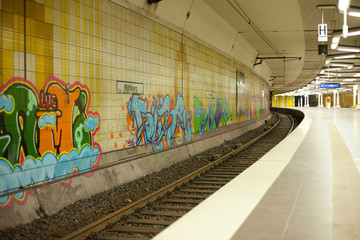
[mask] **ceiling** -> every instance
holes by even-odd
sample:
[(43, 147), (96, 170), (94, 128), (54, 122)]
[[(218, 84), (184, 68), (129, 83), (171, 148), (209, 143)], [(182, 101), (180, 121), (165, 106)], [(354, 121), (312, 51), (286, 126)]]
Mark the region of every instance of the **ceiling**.
[[(224, 0), (203, 0), (226, 21), (236, 29), (259, 53), (257, 60), (255, 64), (261, 64), (266, 62), (272, 70), (272, 75), (270, 79), (271, 85), (271, 91), (278, 92), (289, 92), (302, 88), (315, 80), (323, 67), (327, 68), (335, 61), (330, 57), (334, 54), (349, 54), (349, 52), (343, 52), (331, 49), (332, 35), (334, 31), (337, 31), (335, 35), (341, 36), (344, 16), (335, 5), (337, 5), (338, 0)], [(360, 72), (360, 56), (353, 59), (342, 59), (341, 62), (349, 62), (354, 65), (352, 69), (347, 68), (339, 70), (337, 74), (332, 74), (338, 82), (343, 80), (346, 75), (353, 76), (354, 72)], [(322, 16), (328, 27), (328, 42), (318, 42), (318, 24), (322, 24)], [(339, 45), (345, 45), (360, 47), (360, 36), (349, 36), (346, 38), (340, 37)], [(349, 32), (352, 28), (360, 27), (360, 18), (348, 16)], [(318, 55), (318, 44), (328, 44), (328, 56), (324, 55)], [(351, 7), (355, 6), (360, 8), (360, 0), (351, 0)], [(360, 77), (352, 80), (351, 85), (358, 81), (360, 84)], [(325, 60), (331, 59), (330, 65), (325, 65)], [(324, 77), (331, 77), (325, 71)], [(343, 85), (350, 84), (347, 80)]]

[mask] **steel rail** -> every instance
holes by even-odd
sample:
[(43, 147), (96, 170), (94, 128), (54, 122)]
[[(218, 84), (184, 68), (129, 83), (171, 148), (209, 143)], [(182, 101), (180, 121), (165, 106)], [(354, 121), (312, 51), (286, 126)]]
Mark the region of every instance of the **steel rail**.
[(149, 203), (156, 201), (159, 198), (194, 179), (202, 174), (207, 171), (215, 167), (221, 163), (225, 160), (233, 156), (247, 148), (268, 134), (277, 127), (281, 120), (279, 114), (275, 113), (278, 117), (278, 121), (270, 128), (268, 130), (252, 140), (209, 164), (178, 180), (134, 202), (112, 213), (89, 224), (61, 238), (62, 240), (79, 239), (85, 239), (91, 233), (100, 231), (106, 228), (107, 225), (114, 223), (118, 221), (124, 216), (128, 215), (132, 213), (137, 209), (145, 206)]
[(288, 116), (290, 118), (291, 122), (292, 122), (291, 127), (287, 135), (288, 135), (294, 130), (295, 124), (294, 118), (289, 115), (285, 115)]

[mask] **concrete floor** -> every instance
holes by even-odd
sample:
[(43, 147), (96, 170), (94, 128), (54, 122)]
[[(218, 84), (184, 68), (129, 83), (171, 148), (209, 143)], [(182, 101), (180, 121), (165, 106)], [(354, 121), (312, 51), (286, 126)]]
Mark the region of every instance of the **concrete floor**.
[(295, 131), (251, 167), (153, 239), (159, 240), (182, 239), (255, 239), (288, 239), (360, 239), (360, 136), (360, 111), (351, 109), (300, 108), (305, 114), (305, 119)]

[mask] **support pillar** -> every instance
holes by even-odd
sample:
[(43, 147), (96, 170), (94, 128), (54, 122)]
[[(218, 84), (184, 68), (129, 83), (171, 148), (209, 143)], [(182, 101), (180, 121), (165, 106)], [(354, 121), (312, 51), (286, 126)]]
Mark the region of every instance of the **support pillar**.
[(357, 100), (356, 96), (357, 96), (358, 85), (354, 85), (353, 88), (353, 107), (356, 107), (357, 105), (357, 101), (355, 100)]
[(360, 109), (360, 87), (358, 83), (357, 87), (358, 85), (357, 92), (357, 98), (358, 96), (357, 103), (357, 108)]
[(337, 107), (340, 108), (340, 93), (338, 89), (337, 91), (337, 95), (336, 93), (337, 98), (336, 102), (337, 100)]
[(309, 107), (309, 95), (305, 95), (305, 107)]
[(336, 107), (336, 90), (334, 90), (333, 93), (333, 107)]
[(327, 108), (331, 108), (331, 98), (328, 96), (326, 99), (326, 106)]
[(320, 103), (321, 107), (324, 107), (323, 98), (323, 94), (320, 94)]
[(318, 107), (322, 107), (322, 95), (320, 92), (318, 95)]

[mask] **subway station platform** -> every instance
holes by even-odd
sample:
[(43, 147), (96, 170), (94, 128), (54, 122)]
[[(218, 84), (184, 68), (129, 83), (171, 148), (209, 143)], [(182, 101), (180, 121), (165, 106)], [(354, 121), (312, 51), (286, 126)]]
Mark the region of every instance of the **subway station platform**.
[(360, 111), (355, 109), (297, 108), (305, 113), (305, 117), (301, 124), (284, 140), (240, 175), (204, 201), (154, 238), (158, 240), (192, 239), (197, 240), (258, 239), (314, 239), (318, 240), (334, 239), (349, 240), (360, 239)]

